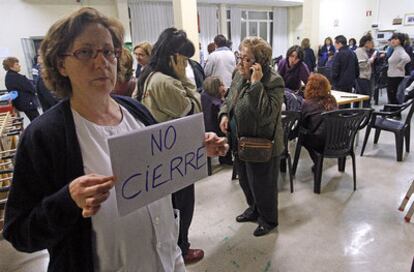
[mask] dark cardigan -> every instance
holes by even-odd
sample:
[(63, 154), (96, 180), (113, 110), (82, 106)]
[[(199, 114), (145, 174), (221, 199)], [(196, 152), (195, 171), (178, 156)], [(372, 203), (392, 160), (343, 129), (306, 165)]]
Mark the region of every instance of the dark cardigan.
[[(7, 202), (5, 219), (4, 236), (18, 251), (31, 252), (47, 249), (50, 255), (50, 260), (48, 271), (93, 271), (92, 245), (91, 234), (91, 219), (82, 217), (81, 210), (72, 199), (68, 188), (71, 181), (84, 174), (82, 157), (69, 100), (66, 99), (55, 106), (31, 123), (22, 135), (17, 152), (12, 186)], [(113, 96), (116, 101), (123, 106), (137, 119), (147, 125), (155, 124), (155, 121), (145, 107), (130, 98)]]

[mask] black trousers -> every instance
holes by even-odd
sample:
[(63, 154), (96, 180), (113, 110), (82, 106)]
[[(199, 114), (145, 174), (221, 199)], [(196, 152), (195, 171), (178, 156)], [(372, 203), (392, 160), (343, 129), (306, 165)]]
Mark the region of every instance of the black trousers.
[(30, 121), (32, 121), (37, 117), (39, 116), (39, 113), (37, 109), (33, 109), (35, 110), (30, 110), (24, 111), (25, 115), (27, 116)]
[(303, 146), (307, 149), (312, 160), (314, 164), (315, 166), (318, 158), (316, 154), (316, 152), (322, 153), (323, 152), (325, 139), (324, 138), (317, 135), (306, 135), (304, 139)]
[(365, 79), (359, 78), (357, 79), (356, 80), (356, 90), (358, 94), (368, 95), (370, 98), (369, 100), (367, 100), (363, 101), (363, 107), (365, 108), (369, 108), (370, 106), (371, 95), (371, 83), (369, 79)]
[(280, 164), (280, 157), (274, 157), (269, 162), (259, 163), (246, 162), (239, 160), (238, 168), (239, 182), (246, 198), (247, 203), (249, 207), (246, 212), (257, 216), (259, 224), (272, 229), (278, 225), (278, 192), (277, 187), (278, 175)]
[(388, 103), (391, 104), (399, 104), (397, 99), (397, 95), (398, 87), (401, 82), (404, 78), (405, 77), (388, 77), (387, 93), (388, 99)]
[(190, 244), (188, 240), (188, 231), (191, 224), (192, 219), (194, 210), (195, 197), (194, 184), (186, 187), (172, 194), (172, 201), (174, 209), (178, 209), (180, 212), (180, 224), (179, 229), (178, 246), (180, 247), (183, 256), (187, 254)]

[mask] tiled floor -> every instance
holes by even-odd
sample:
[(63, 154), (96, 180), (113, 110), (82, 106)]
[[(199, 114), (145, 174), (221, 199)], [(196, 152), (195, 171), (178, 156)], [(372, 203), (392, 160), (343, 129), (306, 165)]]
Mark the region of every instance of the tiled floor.
[[(414, 253), (414, 223), (404, 223), (404, 214), (397, 209), (414, 175), (414, 156), (406, 152), (404, 162), (395, 162), (394, 136), (383, 132), (378, 145), (373, 145), (371, 136), (364, 157), (357, 156), (357, 191), (353, 192), (351, 162), (348, 158), (345, 174), (337, 172), (336, 160), (326, 160), (322, 182), (322, 192), (319, 196), (313, 193), (313, 181), (310, 170), (311, 163), (306, 151), (302, 149), (302, 155), (295, 181), (295, 192), (290, 194), (288, 178), (283, 174), (279, 180), (279, 228), (267, 236), (256, 238), (252, 234), (257, 224), (252, 223), (236, 223), (234, 218), (246, 208), (243, 194), (237, 181), (230, 181), (231, 169), (216, 167), (214, 175), (196, 184), (196, 209), (190, 232), (192, 247), (205, 249), (205, 260), (187, 267), (189, 272), (208, 271), (214, 272), (249, 271), (278, 271), (282, 272), (333, 271), (380, 272), (409, 271)], [(47, 260), (47, 253), (37, 253), (28, 255), (15, 252), (8, 243), (3, 240), (0, 244), (0, 271), (44, 271)], [(361, 132), (360, 142), (365, 134)]]

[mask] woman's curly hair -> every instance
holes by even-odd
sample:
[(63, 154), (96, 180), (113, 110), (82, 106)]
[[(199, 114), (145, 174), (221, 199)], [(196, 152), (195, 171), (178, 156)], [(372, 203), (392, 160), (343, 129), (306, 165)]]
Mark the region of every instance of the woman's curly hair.
[(320, 100), (326, 111), (333, 110), (336, 106), (336, 102), (335, 98), (331, 94), (331, 85), (326, 77), (321, 74), (317, 73), (312, 73), (307, 82), (304, 93), (305, 99), (310, 100)]

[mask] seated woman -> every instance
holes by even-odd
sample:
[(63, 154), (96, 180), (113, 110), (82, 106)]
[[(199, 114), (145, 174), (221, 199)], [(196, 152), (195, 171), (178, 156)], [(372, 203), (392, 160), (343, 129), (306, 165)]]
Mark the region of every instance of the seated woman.
[[(224, 136), (219, 127), (218, 115), (226, 93), (226, 90), (223, 82), (220, 77), (212, 76), (206, 79), (203, 84), (204, 91), (201, 94), (201, 102), (204, 115), (205, 129), (208, 132), (215, 132), (216, 134)], [(229, 151), (225, 157), (219, 157), (220, 164), (225, 164), (232, 165), (232, 158), (231, 153)]]
[(204, 115), (205, 127), (206, 131), (210, 131), (218, 133), (221, 132), (219, 128), (218, 115), (221, 106), (223, 102), (223, 100), (226, 90), (222, 81), (219, 77), (211, 76), (204, 81), (203, 86), (204, 90), (201, 95), (201, 99), (202, 107)]
[(325, 140), (323, 135), (324, 133), (324, 127), (322, 123), (321, 113), (328, 111), (337, 110), (337, 104), (335, 98), (330, 94), (331, 86), (327, 78), (320, 74), (316, 73), (311, 75), (305, 89), (305, 100), (302, 109), (302, 126), (312, 133), (305, 136), (304, 145), (308, 151), (312, 160), (316, 164), (317, 158), (315, 152), (322, 152), (324, 147)]
[(127, 96), (131, 97), (132, 94), (136, 88), (137, 82), (136, 78), (133, 75), (133, 58), (131, 54), (127, 48), (122, 48), (122, 54), (120, 60), (120, 74), (119, 74), (114, 88), (113, 93), (119, 95)]
[(40, 115), (37, 109), (38, 106), (36, 96), (35, 89), (33, 85), (26, 76), (20, 74), (21, 67), (17, 58), (13, 57), (7, 57), (3, 62), (3, 67), (6, 72), (5, 81), (5, 85), (8, 91), (16, 90), (18, 92), (18, 96), (13, 102), (13, 106), (19, 111), (23, 111), (30, 121), (31, 121)]
[(293, 90), (299, 90), (301, 86), (301, 81), (305, 84), (307, 83), (310, 72), (307, 66), (304, 62), (304, 51), (299, 45), (295, 45), (288, 49), (286, 56), (286, 59), (281, 60), (278, 64), (278, 71), (284, 80), (286, 88)]

